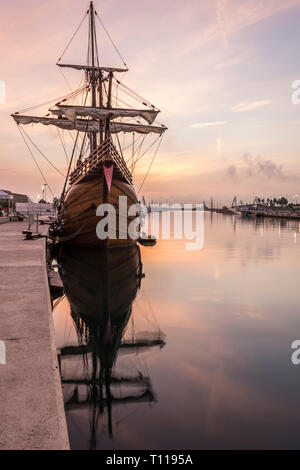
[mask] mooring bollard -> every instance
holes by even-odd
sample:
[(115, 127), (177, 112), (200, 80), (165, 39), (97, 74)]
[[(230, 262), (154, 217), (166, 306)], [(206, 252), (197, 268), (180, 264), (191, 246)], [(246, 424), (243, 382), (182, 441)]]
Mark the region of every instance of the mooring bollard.
[[(38, 214), (30, 213), (28, 217), (28, 229), (23, 231), (23, 235), (25, 235), (25, 240), (34, 240), (42, 237), (41, 233), (40, 235), (39, 232), (39, 216)], [(31, 227), (35, 224), (35, 232), (33, 232)]]

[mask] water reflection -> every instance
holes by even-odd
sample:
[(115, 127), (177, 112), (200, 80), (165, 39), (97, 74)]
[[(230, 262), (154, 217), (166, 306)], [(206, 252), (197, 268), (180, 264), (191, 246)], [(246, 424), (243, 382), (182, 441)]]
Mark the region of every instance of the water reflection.
[[(185, 250), (185, 240), (159, 240), (155, 247), (141, 249), (146, 278), (141, 280), (142, 270), (137, 252), (133, 252), (129, 265), (125, 256), (122, 270), (114, 260), (107, 263), (112, 267), (115, 263), (114, 276), (108, 275), (109, 296), (114, 318), (112, 322), (113, 340), (106, 345), (107, 321), (101, 276), (106, 262), (93, 256), (89, 259), (77, 252), (63, 262), (65, 288), (69, 299), (62, 299), (54, 311), (58, 345), (62, 350), (62, 374), (72, 448), (125, 449), (235, 449), (299, 448), (300, 410), (299, 404), (300, 382), (300, 368), (291, 363), (291, 343), (300, 337), (299, 302), (300, 251), (299, 226), (298, 221), (263, 219), (245, 219), (219, 214), (206, 213), (205, 218), (205, 241), (203, 250), (190, 252)], [(95, 393), (90, 382), (93, 378), (93, 348), (88, 349), (91, 326), (95, 328), (94, 317), (103, 319), (94, 343), (98, 344)], [(104, 373), (102, 391), (99, 386), (101, 361), (107, 364), (110, 392), (115, 400), (108, 401)], [(163, 342), (160, 330), (167, 334), (167, 346), (161, 349)], [(85, 365), (85, 355), (88, 359), (88, 374)], [(133, 399), (122, 403), (123, 397)], [(69, 354), (77, 349), (81, 354)], [(149, 337), (149, 330), (157, 334)], [(82, 268), (88, 262), (89, 268)], [(129, 276), (135, 271), (137, 276)]]
[(238, 225), (245, 225), (252, 226), (255, 230), (259, 229), (263, 227), (267, 229), (280, 229), (294, 232), (299, 233), (300, 224), (299, 220), (291, 219), (280, 218), (262, 217), (253, 217), (247, 216), (249, 217), (231, 217), (235, 230)]
[[(99, 442), (97, 437), (99, 429), (113, 438), (114, 433), (113, 422), (113, 408), (122, 405), (148, 403), (154, 403), (156, 399), (148, 371), (136, 370), (135, 375), (117, 372), (118, 355), (132, 354), (138, 356), (139, 352), (149, 350), (156, 347), (162, 348), (165, 344), (161, 331), (155, 333), (147, 332), (137, 337), (132, 316), (132, 305), (140, 289), (143, 276), (140, 248), (136, 245), (125, 249), (94, 251), (93, 250), (62, 248), (57, 257), (61, 277), (70, 308), (70, 315), (78, 341), (60, 346), (60, 360), (65, 406), (68, 420), (71, 442), (73, 446), (82, 448), (82, 443), (86, 442), (83, 448), (96, 449)], [(83, 419), (82, 442), (72, 442), (74, 427), (81, 424)], [(89, 420), (89, 438), (87, 439), (87, 420)], [(125, 339), (125, 333), (129, 331), (129, 338)]]

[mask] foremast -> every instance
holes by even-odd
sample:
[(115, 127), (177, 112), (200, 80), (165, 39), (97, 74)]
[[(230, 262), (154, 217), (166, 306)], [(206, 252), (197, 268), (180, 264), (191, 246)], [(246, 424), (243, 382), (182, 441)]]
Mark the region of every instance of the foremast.
[[(95, 62), (95, 51), (97, 43), (96, 33), (95, 26), (95, 14), (94, 5), (92, 1), (90, 3), (89, 16), (90, 14), (90, 36), (89, 38), (90, 42), (89, 47), (91, 51), (91, 65), (92, 67), (90, 75), (90, 81), (92, 97), (92, 107), (97, 107), (97, 101), (96, 97), (97, 87), (98, 85), (99, 94), (102, 98), (102, 74), (100, 70), (98, 76), (96, 79)], [(91, 153), (95, 151), (97, 147), (97, 134), (93, 132), (90, 136), (91, 148)], [(103, 142), (103, 129), (99, 129), (100, 133), (100, 141)], [(98, 64), (99, 66), (99, 60), (97, 55)]]

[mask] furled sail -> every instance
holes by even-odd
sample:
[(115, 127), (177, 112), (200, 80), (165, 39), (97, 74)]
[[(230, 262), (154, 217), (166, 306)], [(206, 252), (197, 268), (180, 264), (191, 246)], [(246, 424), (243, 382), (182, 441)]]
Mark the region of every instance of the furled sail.
[(122, 117), (131, 117), (133, 118), (140, 117), (147, 121), (151, 125), (155, 120), (160, 110), (145, 110), (123, 109), (112, 109), (96, 107), (84, 106), (77, 106), (57, 105), (57, 109), (52, 109), (50, 110), (52, 114), (59, 116), (63, 115), (73, 122), (78, 117), (86, 117), (97, 120), (98, 119), (104, 119), (109, 118), (114, 119)]
[[(40, 123), (47, 126), (49, 125), (53, 125), (65, 130), (76, 130), (80, 132), (100, 132), (100, 125), (99, 121), (94, 120), (76, 119), (76, 121), (72, 121), (66, 118), (37, 117), (33, 116), (28, 116), (16, 114), (11, 115), (18, 124), (26, 125)], [(151, 133), (162, 134), (168, 129), (164, 126), (156, 126), (118, 122), (110, 122), (110, 133), (114, 134), (122, 132), (128, 133), (129, 132), (133, 132), (141, 134), (147, 134)]]
[(57, 63), (57, 67), (58, 66), (62, 68), (72, 68), (78, 70), (94, 70), (106, 72), (110, 73), (111, 72), (116, 72), (120, 73), (124, 72), (128, 72), (128, 69), (111, 67), (101, 67), (85, 65), (81, 65), (65, 64)]
[(167, 127), (163, 126), (156, 126), (144, 125), (127, 123), (113, 122), (110, 125), (110, 132), (113, 134), (117, 133), (124, 132), (128, 133), (133, 132), (141, 134), (147, 134), (151, 133), (162, 134), (167, 130)]

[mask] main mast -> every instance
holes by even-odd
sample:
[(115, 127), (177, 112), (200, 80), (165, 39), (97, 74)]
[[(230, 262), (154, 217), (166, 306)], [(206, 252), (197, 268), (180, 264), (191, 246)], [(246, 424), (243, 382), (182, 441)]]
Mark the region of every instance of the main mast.
[[(80, 105), (74, 105), (73, 100), (69, 105), (68, 100), (74, 97), (81, 89), (67, 96), (52, 107), (46, 115), (41, 116), (21, 114), (17, 112), (11, 115), (18, 125), (42, 124), (47, 126), (52, 125), (67, 131), (78, 131), (76, 142), (80, 133), (84, 133), (81, 151), (77, 163), (80, 164), (87, 136), (89, 140), (92, 155), (102, 143), (112, 135), (117, 135), (121, 133), (131, 133), (145, 135), (152, 133), (162, 136), (167, 128), (161, 125), (152, 125), (160, 111), (155, 107), (117, 80), (117, 87), (140, 103), (142, 108), (134, 109), (129, 104), (127, 108), (113, 107), (114, 73), (125, 73), (129, 71), (124, 61), (125, 68), (104, 66), (99, 64), (97, 37), (95, 19), (98, 15), (91, 0), (89, 9), (75, 34), (77, 33), (86, 17), (89, 21), (88, 56), (87, 65), (61, 63), (61, 60), (69, 46), (70, 42), (57, 63), (60, 68), (71, 68), (79, 71), (83, 70), (86, 78), (86, 86), (81, 90), (86, 93), (84, 103)], [(138, 119), (142, 118), (146, 123), (139, 120), (135, 122), (122, 119), (125, 118)], [(125, 163), (122, 172), (129, 173)], [(76, 152), (77, 144), (73, 151), (73, 157)], [(120, 54), (113, 42), (114, 47), (121, 58)], [(90, 101), (87, 105), (87, 100), (90, 96)], [(107, 82), (107, 90), (105, 84)]]
[[(95, 25), (95, 14), (94, 5), (91, 0), (90, 7), (90, 30), (91, 64), (92, 65), (91, 78), (92, 106), (95, 107), (97, 106), (96, 92), (97, 90), (97, 82), (98, 80), (96, 76), (95, 63), (95, 46), (96, 42)], [(91, 153), (95, 151), (97, 147), (97, 134), (93, 131), (90, 138), (91, 146)], [(99, 90), (102, 89), (102, 83), (101, 76), (99, 76)], [(101, 96), (102, 94), (101, 90), (100, 92)]]

